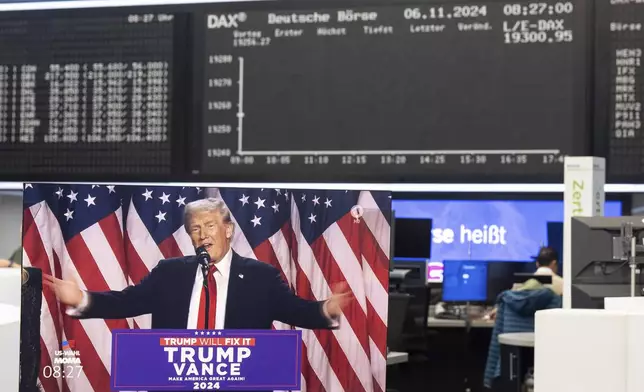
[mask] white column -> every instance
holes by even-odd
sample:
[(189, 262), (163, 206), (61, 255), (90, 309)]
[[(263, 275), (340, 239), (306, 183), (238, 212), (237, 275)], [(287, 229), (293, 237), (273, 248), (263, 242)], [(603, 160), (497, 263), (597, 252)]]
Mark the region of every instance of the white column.
[(605, 194), (604, 190), (605, 180), (605, 159), (596, 157), (566, 157), (564, 163), (564, 222), (563, 269), (564, 287), (563, 308), (571, 308), (571, 283), (572, 279), (571, 268), (571, 218), (575, 216), (604, 216)]

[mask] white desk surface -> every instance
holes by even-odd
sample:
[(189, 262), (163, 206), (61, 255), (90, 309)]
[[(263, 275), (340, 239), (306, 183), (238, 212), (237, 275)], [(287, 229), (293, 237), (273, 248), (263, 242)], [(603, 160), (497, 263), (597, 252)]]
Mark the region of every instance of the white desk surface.
[(506, 345), (522, 347), (534, 347), (535, 339), (535, 333), (505, 333), (503, 334), (499, 334), (498, 337), (499, 343)]
[[(431, 328), (465, 328), (466, 324), (465, 320), (442, 319), (438, 319), (433, 317), (429, 317), (427, 325)], [(495, 323), (494, 320), (477, 319), (471, 321), (471, 327), (476, 328), (493, 328)]]
[(0, 325), (19, 324), (21, 315), (20, 312), (20, 308), (16, 306), (8, 304), (0, 304)]
[(19, 307), (7, 304), (0, 304), (0, 381), (2, 386), (1, 390), (9, 392), (18, 390), (19, 378), (19, 367), (20, 349), (19, 345), (20, 339), (20, 311)]
[(12, 305), (20, 307), (21, 303), (21, 273), (23, 271), (19, 268), (0, 268), (0, 303)]
[(409, 357), (408, 353), (402, 352), (389, 352), (387, 356), (387, 366), (391, 365), (408, 362), (409, 358)]

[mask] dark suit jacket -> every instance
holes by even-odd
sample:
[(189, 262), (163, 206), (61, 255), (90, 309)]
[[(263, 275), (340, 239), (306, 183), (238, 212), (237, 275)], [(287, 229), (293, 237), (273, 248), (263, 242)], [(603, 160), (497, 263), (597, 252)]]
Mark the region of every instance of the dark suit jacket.
[[(270, 329), (274, 320), (307, 329), (332, 329), (330, 320), (325, 317), (322, 311), (323, 302), (309, 301), (296, 296), (283, 281), (278, 270), (271, 265), (248, 258), (244, 258), (233, 252), (229, 277), (225, 322), (225, 329)], [(195, 256), (189, 256), (162, 260), (139, 284), (120, 291), (90, 292), (89, 306), (79, 318), (119, 319), (147, 314), (152, 314), (152, 329), (185, 329), (187, 324), (190, 302), (198, 266)]]
[[(278, 270), (269, 264), (242, 257), (233, 252), (230, 271), (225, 320), (225, 329), (270, 329), (274, 320), (305, 329), (331, 329), (331, 322), (323, 315), (322, 308), (323, 302), (309, 301), (296, 296), (282, 280)], [(89, 307), (79, 318), (119, 319), (147, 314), (152, 314), (152, 329), (186, 329), (190, 302), (198, 266), (195, 256), (189, 256), (162, 260), (139, 284), (127, 288), (121, 291), (90, 292)]]

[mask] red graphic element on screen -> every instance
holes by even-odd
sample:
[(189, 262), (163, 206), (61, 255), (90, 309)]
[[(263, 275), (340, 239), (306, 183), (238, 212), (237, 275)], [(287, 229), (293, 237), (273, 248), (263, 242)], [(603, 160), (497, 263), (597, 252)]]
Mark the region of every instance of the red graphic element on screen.
[(76, 346), (75, 340), (68, 340), (62, 342), (62, 348), (63, 350), (68, 349), (75, 350), (75, 346)]

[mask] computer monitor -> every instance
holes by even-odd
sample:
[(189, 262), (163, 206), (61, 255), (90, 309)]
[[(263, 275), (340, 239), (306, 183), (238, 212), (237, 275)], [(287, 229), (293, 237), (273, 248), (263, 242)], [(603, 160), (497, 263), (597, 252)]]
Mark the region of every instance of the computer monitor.
[(484, 261), (462, 260), (444, 260), (444, 275), (442, 293), (442, 300), (445, 302), (487, 302), (487, 275), (488, 263)]
[(415, 261), (406, 261), (394, 260), (394, 267), (392, 271), (390, 271), (390, 282), (392, 285), (396, 284), (400, 285), (401, 284), (408, 287), (426, 286), (427, 266), (427, 260)]
[(495, 303), (497, 298), (500, 293), (506, 290), (512, 289), (515, 282), (515, 274), (528, 274), (535, 271), (534, 262), (530, 261), (492, 261), (488, 262), (487, 273), (487, 294), (488, 302)]
[(413, 218), (395, 218), (394, 248), (394, 254), (396, 258), (418, 258), (429, 259), (431, 256), (431, 240), (432, 220), (424, 218), (415, 219)]
[[(626, 217), (573, 217), (571, 221), (571, 294), (571, 308), (589, 308), (600, 309), (604, 308), (604, 297), (630, 297), (631, 279), (631, 272), (628, 263), (621, 257), (631, 249), (625, 249), (619, 240), (623, 224), (632, 223), (633, 233), (637, 240), (637, 244), (641, 245), (644, 237), (644, 221), (642, 217), (624, 216)], [(643, 286), (640, 273), (637, 277), (636, 286), (636, 295), (641, 295)]]

